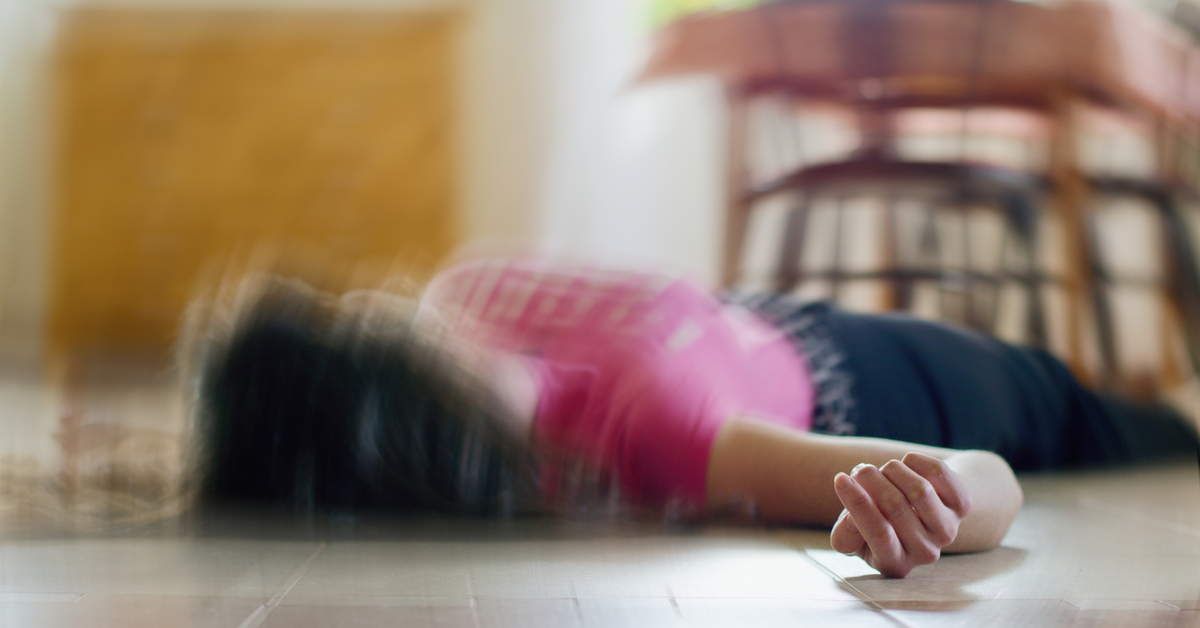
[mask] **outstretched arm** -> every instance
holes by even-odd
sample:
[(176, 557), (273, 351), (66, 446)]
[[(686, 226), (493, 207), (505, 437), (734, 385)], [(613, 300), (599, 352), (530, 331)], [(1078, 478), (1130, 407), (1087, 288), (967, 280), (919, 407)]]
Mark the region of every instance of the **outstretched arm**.
[[(1023, 502), (1022, 491), (1006, 461), (989, 452), (952, 450), (874, 438), (842, 437), (805, 433), (751, 420), (729, 420), (718, 435), (709, 460), (706, 495), (709, 506), (717, 507), (739, 500), (752, 499), (765, 521), (806, 525), (836, 526), (832, 539), (837, 549), (862, 556), (887, 575), (905, 576), (914, 566), (934, 561), (940, 552), (975, 552), (997, 547)], [(860, 552), (854, 546), (860, 537), (864, 541)], [(920, 545), (935, 544), (932, 553)]]

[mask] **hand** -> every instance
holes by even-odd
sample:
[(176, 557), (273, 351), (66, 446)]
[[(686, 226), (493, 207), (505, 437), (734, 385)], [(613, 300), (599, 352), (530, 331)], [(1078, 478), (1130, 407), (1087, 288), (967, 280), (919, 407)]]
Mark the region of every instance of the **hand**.
[(905, 577), (917, 566), (936, 562), (944, 548), (956, 539), (959, 526), (970, 510), (970, 499), (962, 480), (939, 459), (916, 453), (907, 453), (902, 461), (891, 460), (880, 468), (864, 464), (855, 468), (851, 475), (840, 473), (834, 478), (834, 488), (845, 509), (832, 530), (831, 545), (839, 552), (858, 556), (887, 577)]

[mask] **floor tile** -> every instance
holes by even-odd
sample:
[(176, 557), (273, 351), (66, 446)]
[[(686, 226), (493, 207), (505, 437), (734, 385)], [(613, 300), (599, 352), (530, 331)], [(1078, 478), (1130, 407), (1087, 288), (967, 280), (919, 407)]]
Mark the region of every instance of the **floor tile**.
[(1060, 504), (1066, 501), (1088, 508), (1122, 511), (1165, 523), (1185, 526), (1200, 537), (1200, 467), (1194, 459), (1177, 463), (1130, 468), (1073, 473), (1042, 474), (1022, 476), (1027, 495), (1036, 502), (1045, 497), (1049, 503)]
[[(469, 582), (469, 567), (473, 553), (470, 543), (338, 543), (331, 544), (311, 566), (285, 599), (296, 598), (351, 596), (428, 596), (470, 598), (473, 594)], [(487, 543), (481, 543), (483, 553), (487, 551)]]
[(344, 595), (477, 597), (482, 598), (532, 598), (685, 597), (766, 597), (845, 600), (856, 599), (841, 589), (834, 580), (789, 546), (752, 534), (747, 537), (729, 536), (659, 537), (627, 539), (573, 540), (546, 542), (333, 543), (290, 592), (289, 598)]
[(48, 593), (26, 592), (0, 592), (0, 604), (25, 603), (36, 603), (55, 602), (60, 603), (77, 601), (87, 595), (82, 593)]
[(794, 529), (778, 528), (770, 530), (769, 536), (792, 547), (803, 550), (811, 549), (824, 550), (831, 550), (829, 529)]
[(836, 581), (793, 548), (770, 545), (730, 545), (705, 548), (680, 565), (669, 584), (675, 597), (701, 597), (768, 598), (823, 600), (856, 600), (853, 596), (840, 587)]
[(724, 626), (797, 626), (814, 627), (833, 626), (895, 628), (895, 623), (890, 617), (861, 602), (849, 602), (802, 600), (727, 599), (680, 601), (681, 615), (687, 625)]
[(1160, 611), (1179, 610), (1177, 606), (1167, 605), (1159, 601), (1107, 599), (1073, 600), (1067, 599), (1066, 602), (1082, 610), (1112, 610), (1135, 611)]
[(156, 595), (86, 595), (73, 602), (7, 602), (0, 605), (0, 628), (77, 628), (83, 626), (90, 628), (133, 628), (154, 626), (188, 628), (236, 628), (259, 606), (259, 601), (246, 598), (203, 597)]
[(589, 627), (598, 627), (611, 626), (615, 628), (668, 628), (687, 625), (677, 605), (667, 598), (607, 598), (603, 599), (578, 599), (583, 625)]
[(831, 549), (806, 549), (805, 554), (812, 560), (841, 579), (845, 579), (879, 575), (878, 571), (873, 568), (859, 557), (842, 554)]
[(543, 600), (511, 599), (480, 599), (475, 606), (478, 616), (478, 627), (483, 628), (526, 628), (584, 626), (584, 618), (579, 605), (568, 599)]
[(280, 600), (280, 606), (348, 606), (411, 607), (470, 607), (476, 602), (470, 597), (432, 596), (415, 595), (405, 596), (349, 595), (302, 595), (288, 594)]
[(284, 606), (273, 609), (260, 626), (264, 628), (284, 627), (331, 626), (435, 625), (442, 626), (517, 627), (524, 628), (585, 626), (590, 627), (685, 626), (719, 626), (744, 625), (768, 628), (776, 626), (895, 628), (895, 623), (885, 615), (860, 603), (789, 600), (727, 599), (710, 601), (688, 600), (677, 607), (664, 603), (609, 603), (593, 601), (586, 604), (571, 600), (481, 599), (472, 607)]
[(1151, 517), (1140, 512), (1109, 506), (1096, 502), (1086, 503), (1077, 498), (1065, 497), (1057, 502), (1041, 501), (1029, 504), (1023, 509), (1003, 541), (1003, 545), (1042, 553), (1069, 554), (1142, 555), (1146, 554), (1188, 556), (1200, 560), (1200, 530), (1193, 530), (1190, 526)]
[(432, 626), (484, 628), (527, 628), (584, 626), (583, 620), (578, 607), (569, 600), (479, 600), (472, 606), (406, 606), (394, 607), (372, 606), (281, 606), (272, 610), (261, 624), (259, 628), (295, 628), (337, 626), (341, 628), (387, 626)]
[(840, 577), (866, 599), (878, 601), (933, 601), (946, 602), (988, 599), (1044, 599), (1059, 600), (1066, 594), (1080, 570), (1077, 563), (1055, 556), (1037, 556), (1021, 550), (1004, 547), (978, 554), (945, 556), (934, 564), (917, 568), (904, 579), (886, 579), (857, 558), (842, 556), (832, 552), (808, 551), (809, 556)]
[(1185, 557), (1144, 556), (1140, 557), (1114, 556), (1102, 561), (1088, 561), (1087, 568), (1081, 570), (1073, 580), (1066, 594), (1066, 599), (1078, 600), (1128, 599), (1152, 601), (1162, 599), (1200, 599), (1200, 561)]
[(1008, 628), (1017, 626), (1058, 627), (1086, 626), (1100, 628), (1194, 628), (1200, 625), (1200, 613), (1165, 610), (1092, 610), (1080, 609), (1065, 602), (1052, 600), (993, 600), (985, 601), (954, 603), (882, 602), (885, 612), (910, 628)]
[(185, 595), (206, 597), (229, 596), (272, 598), (314, 551), (316, 544), (225, 540), (180, 540), (147, 538), (143, 539), (74, 539), (34, 541), (12, 541), (0, 543), (0, 592)]
[(477, 611), (471, 607), (411, 606), (400, 607), (378, 606), (281, 606), (273, 609), (258, 626), (262, 628), (323, 628), (333, 626), (341, 628), (372, 628), (380, 626), (436, 626), (448, 628), (474, 628), (479, 626)]

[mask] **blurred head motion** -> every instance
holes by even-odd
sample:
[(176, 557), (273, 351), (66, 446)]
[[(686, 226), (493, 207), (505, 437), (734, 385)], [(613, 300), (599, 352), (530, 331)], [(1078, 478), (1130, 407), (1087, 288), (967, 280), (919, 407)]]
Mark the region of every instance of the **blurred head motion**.
[(368, 508), (437, 512), (474, 516), (504, 516), (538, 509), (538, 457), (531, 445), (505, 429), (504, 406), (486, 384), (458, 366), (430, 338), (398, 298), (380, 298), (368, 307), (318, 292), (298, 281), (260, 277), (240, 283), (223, 316), (213, 301), (196, 307), (191, 316), (188, 347), (193, 427), (196, 436), (194, 478), (201, 502), (267, 503), (302, 511), (348, 512)]

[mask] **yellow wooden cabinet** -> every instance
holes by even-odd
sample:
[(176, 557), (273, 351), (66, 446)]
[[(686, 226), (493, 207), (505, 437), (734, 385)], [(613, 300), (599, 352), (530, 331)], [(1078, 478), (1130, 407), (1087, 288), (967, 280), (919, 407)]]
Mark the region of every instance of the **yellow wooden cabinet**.
[(81, 10), (64, 19), (55, 71), (55, 167), (50, 344), (55, 351), (163, 350), (171, 346), (181, 313), (195, 293), (198, 279), (264, 245), (307, 251), (338, 263), (400, 264), (422, 275), (457, 243), (457, 95), (462, 15), (457, 10), (422, 13), (236, 12)]

